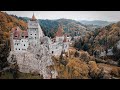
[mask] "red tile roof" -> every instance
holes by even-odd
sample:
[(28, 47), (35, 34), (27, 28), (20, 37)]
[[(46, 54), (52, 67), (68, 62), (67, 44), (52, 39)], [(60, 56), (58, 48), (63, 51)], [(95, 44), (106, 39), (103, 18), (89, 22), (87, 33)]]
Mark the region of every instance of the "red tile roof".
[(13, 37), (16, 39), (19, 39), (20, 38), (21, 30), (19, 27), (16, 27), (12, 28), (11, 32), (13, 33)]
[(14, 27), (14, 29), (13, 27), (11, 31), (13, 34), (13, 38), (16, 39), (20, 39), (21, 36), (25, 36), (23, 37), (28, 36), (28, 34), (27, 30), (22, 31), (19, 27)]
[(59, 26), (58, 29), (57, 33), (56, 31), (56, 36), (60, 37), (64, 35), (63, 34), (64, 31), (62, 26)]
[(23, 36), (28, 36), (28, 32), (26, 30), (22, 32), (23, 34)]
[(37, 20), (36, 19), (34, 15), (34, 12), (31, 20), (33, 21)]

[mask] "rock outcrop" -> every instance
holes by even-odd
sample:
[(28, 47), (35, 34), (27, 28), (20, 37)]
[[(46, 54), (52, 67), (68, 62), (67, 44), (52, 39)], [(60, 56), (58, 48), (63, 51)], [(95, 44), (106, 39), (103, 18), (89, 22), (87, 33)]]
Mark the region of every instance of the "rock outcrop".
[(28, 73), (38, 72), (41, 76), (42, 74), (44, 79), (56, 78), (57, 74), (56, 70), (52, 68), (52, 71), (49, 67), (54, 65), (53, 61), (52, 61), (50, 53), (48, 52), (48, 48), (46, 46), (42, 45), (39, 45), (36, 47), (31, 46), (27, 49), (29, 50), (23, 53), (24, 52), (17, 52), (11, 51), (9, 56), (8, 59), (9, 63), (14, 63), (16, 61), (19, 67), (19, 71), (21, 72)]

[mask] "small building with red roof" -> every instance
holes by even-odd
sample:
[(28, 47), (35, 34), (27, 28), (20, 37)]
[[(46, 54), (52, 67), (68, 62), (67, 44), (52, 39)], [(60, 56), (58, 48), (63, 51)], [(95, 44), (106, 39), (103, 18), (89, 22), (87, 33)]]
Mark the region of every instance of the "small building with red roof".
[(27, 51), (28, 45), (28, 34), (27, 30), (21, 30), (18, 26), (13, 28), (12, 28), (11, 32), (11, 36), (10, 40), (11, 44), (11, 50), (14, 51)]

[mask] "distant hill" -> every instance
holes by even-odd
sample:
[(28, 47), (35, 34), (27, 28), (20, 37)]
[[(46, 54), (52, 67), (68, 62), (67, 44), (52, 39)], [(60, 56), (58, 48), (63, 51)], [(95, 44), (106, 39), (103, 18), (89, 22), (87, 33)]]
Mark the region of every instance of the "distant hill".
[[(54, 37), (56, 32), (57, 32), (59, 24), (60, 25), (62, 25), (64, 30), (64, 33), (68, 33), (73, 36), (79, 34), (77, 35), (82, 35), (86, 33), (87, 31), (88, 33), (87, 28), (87, 27), (79, 22), (74, 20), (68, 19), (62, 19), (52, 20), (44, 19), (46, 20), (40, 19), (38, 19), (42, 29), (44, 30), (42, 31), (46, 34), (45, 35), (52, 37)], [(20, 19), (25, 21), (26, 22), (31, 18), (25, 17), (19, 17)]]
[(85, 26), (79, 22), (74, 20), (68, 19), (59, 19), (55, 20), (39, 20), (40, 24), (44, 31), (47, 35), (50, 33), (55, 34), (58, 29), (58, 26), (61, 25), (63, 26), (64, 32), (64, 33), (68, 33), (72, 36), (76, 35), (79, 34), (77, 35), (82, 35), (86, 33), (87, 32), (86, 28), (87, 30), (86, 26)]
[(102, 26), (103, 27), (112, 23), (115, 23), (113, 22), (104, 21), (100, 20), (96, 20), (92, 21), (82, 20), (83, 21), (79, 21), (83, 24), (88, 25), (95, 25)]

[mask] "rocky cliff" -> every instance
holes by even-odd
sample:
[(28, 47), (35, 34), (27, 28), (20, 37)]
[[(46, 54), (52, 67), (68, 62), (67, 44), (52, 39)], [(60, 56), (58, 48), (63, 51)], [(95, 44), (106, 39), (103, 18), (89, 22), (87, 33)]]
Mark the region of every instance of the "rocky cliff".
[(8, 59), (9, 63), (12, 63), (17, 62), (17, 63), (19, 67), (19, 71), (21, 72), (28, 73), (32, 73), (36, 72), (43, 76), (44, 79), (50, 79), (52, 76), (52, 78), (56, 78), (57, 74), (57, 73), (54, 68), (53, 66), (52, 70), (50, 67), (54, 65), (53, 61), (52, 63), (51, 55), (49, 53), (47, 48), (43, 45), (38, 45), (40, 46), (34, 47), (31, 46), (27, 49), (29, 49), (28, 51), (24, 53), (22, 52), (17, 52), (11, 51), (9, 56)]

